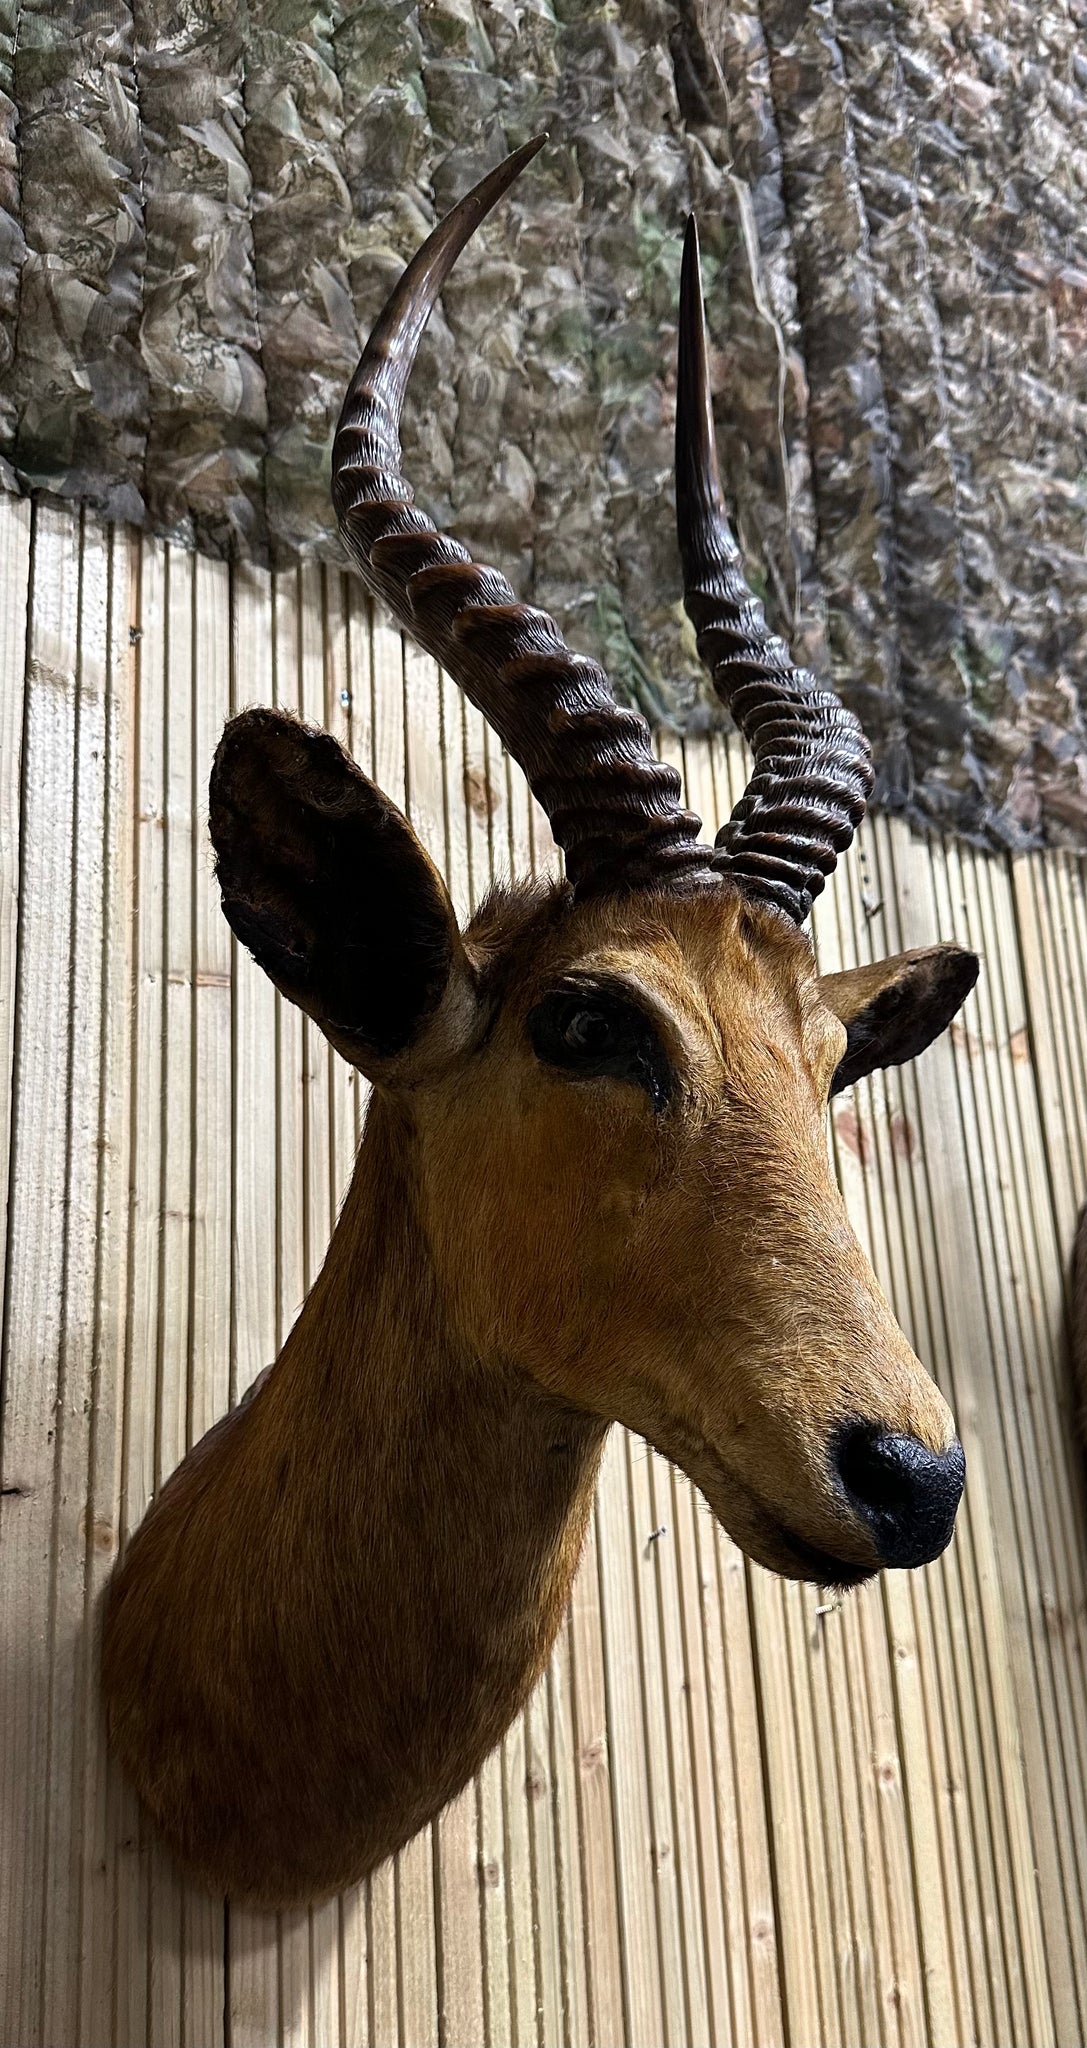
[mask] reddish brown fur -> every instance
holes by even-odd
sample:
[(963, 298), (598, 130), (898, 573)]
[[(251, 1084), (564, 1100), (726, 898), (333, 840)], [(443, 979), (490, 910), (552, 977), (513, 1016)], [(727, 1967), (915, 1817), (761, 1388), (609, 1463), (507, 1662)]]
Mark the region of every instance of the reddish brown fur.
[[(679, 1462), (752, 1558), (802, 1576), (783, 1530), (866, 1569), (877, 1559), (828, 1472), (827, 1440), (845, 1417), (867, 1418), (942, 1450), (954, 1434), (947, 1407), (900, 1333), (849, 1225), (827, 1161), (823, 1113), (853, 1000), (849, 977), (819, 985), (807, 941), (783, 920), (723, 890), (687, 899), (646, 894), (573, 906), (564, 892), (523, 889), (486, 907), (465, 938), (476, 995), (471, 1022), (463, 989), (427, 1029), (425, 1056), (381, 1070), (355, 1175), (322, 1273), (274, 1369), (249, 1404), (188, 1457), (131, 1542), (108, 1597), (103, 1672), (112, 1740), (152, 1812), (189, 1868), (213, 1888), (281, 1906), (357, 1881), (439, 1811), (498, 1741), (542, 1670), (568, 1599), (608, 1423), (622, 1420)], [(657, 1017), (680, 1079), (679, 1098), (662, 1117), (630, 1082), (573, 1082), (535, 1059), (524, 1026), (534, 999), (572, 966), (620, 973)]]

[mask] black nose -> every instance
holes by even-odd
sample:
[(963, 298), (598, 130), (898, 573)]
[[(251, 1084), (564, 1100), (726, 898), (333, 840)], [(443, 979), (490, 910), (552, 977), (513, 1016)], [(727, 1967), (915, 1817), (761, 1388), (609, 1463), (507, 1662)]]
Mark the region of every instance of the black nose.
[(882, 1564), (905, 1568), (923, 1565), (938, 1556), (949, 1542), (964, 1484), (965, 1462), (961, 1445), (956, 1439), (942, 1453), (933, 1453), (912, 1435), (887, 1433), (867, 1423), (848, 1424), (839, 1435), (831, 1460), (852, 1507), (870, 1528)]

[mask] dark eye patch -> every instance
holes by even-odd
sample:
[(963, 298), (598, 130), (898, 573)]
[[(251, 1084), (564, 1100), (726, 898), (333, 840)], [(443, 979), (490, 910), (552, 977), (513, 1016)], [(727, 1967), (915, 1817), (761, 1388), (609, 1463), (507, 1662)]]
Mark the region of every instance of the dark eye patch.
[(606, 989), (584, 985), (553, 990), (534, 1007), (527, 1020), (529, 1037), (539, 1060), (562, 1069), (575, 1078), (611, 1078), (632, 1082), (645, 1090), (655, 1111), (664, 1110), (676, 1088), (676, 1074), (652, 1023), (635, 1002)]

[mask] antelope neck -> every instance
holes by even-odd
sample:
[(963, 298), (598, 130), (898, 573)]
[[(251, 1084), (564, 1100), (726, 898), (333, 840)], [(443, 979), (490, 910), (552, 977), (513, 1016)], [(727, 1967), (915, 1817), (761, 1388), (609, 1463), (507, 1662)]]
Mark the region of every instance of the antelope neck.
[[(425, 1778), (428, 1755), (457, 1758), (466, 1778), (508, 1725), (545, 1663), (570, 1593), (607, 1426), (551, 1398), (517, 1370), (464, 1357), (450, 1335), (416, 1207), (411, 1117), (375, 1095), (356, 1172), (323, 1270), (271, 1376), (253, 1402), (248, 1461), (265, 1494), (260, 1513), (271, 1538), (265, 1555), (282, 1615), (311, 1631), (313, 1659), (327, 1657), (326, 1638), (336, 1640), (337, 1683), (366, 1700), (365, 1719), (375, 1729), (395, 1727), (398, 1768)], [(443, 1777), (434, 1810), (451, 1790)], [(454, 1723), (461, 1723), (461, 1743), (449, 1740)]]

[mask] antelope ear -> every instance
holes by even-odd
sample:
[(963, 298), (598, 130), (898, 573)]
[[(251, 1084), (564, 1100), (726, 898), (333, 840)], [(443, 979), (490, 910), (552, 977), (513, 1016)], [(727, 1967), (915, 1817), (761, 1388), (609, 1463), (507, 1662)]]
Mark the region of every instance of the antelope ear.
[(280, 991), (314, 1019), (343, 1057), (373, 1077), (396, 1078), (454, 1052), (469, 1035), (477, 1007), (473, 982), (450, 901), (440, 875), (401, 812), (358, 768), (333, 737), (281, 712), (257, 708), (230, 720), (218, 746), (210, 783), (210, 824), (225, 917)]
[(830, 1090), (833, 1095), (875, 1069), (898, 1065), (917, 1056), (947, 1027), (977, 980), (980, 962), (974, 954), (951, 944), (909, 951), (877, 963), (820, 978), (821, 999), (847, 1028), (847, 1049), (835, 1073)]

